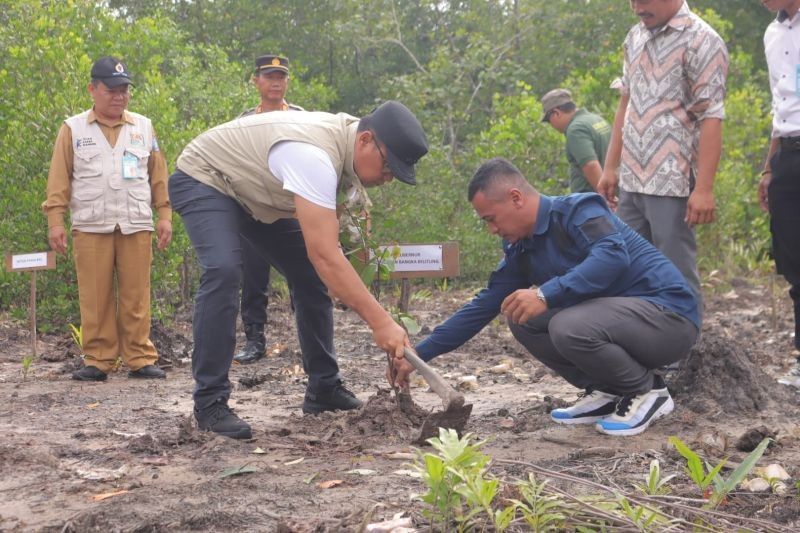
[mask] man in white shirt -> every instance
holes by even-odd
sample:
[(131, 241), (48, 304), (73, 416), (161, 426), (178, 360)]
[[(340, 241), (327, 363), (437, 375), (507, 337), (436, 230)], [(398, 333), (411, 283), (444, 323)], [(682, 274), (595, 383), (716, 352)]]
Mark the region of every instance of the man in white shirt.
[(800, 351), (800, 230), (800, 136), (800, 12), (800, 0), (762, 0), (762, 4), (769, 10), (777, 13), (777, 17), (768, 27), (764, 36), (764, 41), (772, 98), (773, 123), (770, 143), (758, 191), (761, 207), (770, 214), (773, 253), (778, 273), (782, 274), (791, 285), (789, 293), (794, 303), (795, 331), (794, 346)]
[(369, 292), (340, 249), (336, 204), (337, 192), (348, 190), (357, 180), (366, 187), (386, 184), (394, 178), (409, 184), (416, 184), (414, 164), (428, 151), (427, 140), (418, 119), (400, 102), (388, 101), (360, 120), (347, 114), (276, 112), (253, 115), (225, 123), (200, 135), (183, 150), (168, 186), (174, 209), (180, 214), (203, 269), (195, 304), (193, 365), (195, 414), (199, 428), (234, 438), (251, 438), (251, 427), (232, 413), (227, 403), (231, 390), (228, 374), (235, 344), (235, 326), (241, 270), (242, 239), (246, 239), (261, 256), (286, 277), (292, 289), (299, 340), (308, 383), (302, 411), (313, 414), (331, 410), (357, 408), (362, 404), (342, 383), (333, 345), (332, 294), (361, 316), (370, 327), (377, 346), (397, 358), (410, 343), (405, 332)]

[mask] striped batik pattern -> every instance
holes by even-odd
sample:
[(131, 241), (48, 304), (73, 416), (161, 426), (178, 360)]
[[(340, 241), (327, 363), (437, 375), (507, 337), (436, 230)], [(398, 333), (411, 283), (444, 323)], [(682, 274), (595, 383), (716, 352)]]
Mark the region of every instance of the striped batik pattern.
[(724, 118), (724, 99), (729, 58), (725, 43), (709, 25), (692, 13), (685, 2), (678, 13), (664, 26), (651, 32), (641, 23), (632, 28), (624, 42), (623, 94), (628, 93), (629, 99), (623, 130), (622, 158), (619, 173), (621, 190), (660, 196), (687, 197), (690, 193), (690, 175), (695, 171), (699, 133), (699, 121), (705, 118)]

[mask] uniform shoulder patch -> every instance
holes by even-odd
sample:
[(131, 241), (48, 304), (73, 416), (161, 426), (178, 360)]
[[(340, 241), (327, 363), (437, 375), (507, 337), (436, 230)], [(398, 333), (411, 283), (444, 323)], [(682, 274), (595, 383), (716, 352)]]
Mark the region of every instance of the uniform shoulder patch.
[(593, 242), (617, 232), (615, 226), (609, 221), (607, 217), (599, 216), (587, 220), (579, 226), (580, 229), (589, 240), (589, 241)]

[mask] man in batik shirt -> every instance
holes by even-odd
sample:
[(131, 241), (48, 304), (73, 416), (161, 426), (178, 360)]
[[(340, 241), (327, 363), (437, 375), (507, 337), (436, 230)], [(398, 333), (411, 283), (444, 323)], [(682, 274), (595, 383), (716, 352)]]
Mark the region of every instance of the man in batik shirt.
[(695, 225), (713, 222), (715, 215), (713, 184), (721, 151), (721, 137), (726, 79), (729, 59), (724, 41), (710, 26), (691, 11), (684, 0), (630, 0), (632, 8), (641, 21), (630, 30), (623, 44), (624, 56), (623, 76), (618, 85), (621, 94), (603, 174), (598, 189), (624, 222), (650, 241), (676, 265), (697, 295), (701, 296), (700, 283), (696, 260)]

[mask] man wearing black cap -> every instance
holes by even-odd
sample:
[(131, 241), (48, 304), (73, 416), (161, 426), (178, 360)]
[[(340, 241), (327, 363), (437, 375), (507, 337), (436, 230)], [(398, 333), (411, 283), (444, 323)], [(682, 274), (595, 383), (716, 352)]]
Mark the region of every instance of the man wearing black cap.
[[(242, 255), (243, 267), (241, 297), (241, 316), (246, 338), (246, 345), (233, 359), (242, 364), (251, 364), (264, 357), (266, 350), (266, 339), (264, 330), (267, 319), (268, 291), (270, 276), (270, 264), (255, 251), (247, 240), (242, 240)], [(289, 61), (285, 57), (269, 54), (256, 57), (253, 83), (260, 93), (260, 104), (241, 113), (240, 117), (274, 111), (303, 111), (302, 107), (288, 103), (285, 99), (289, 77)]]
[(396, 178), (408, 184), (416, 184), (414, 164), (428, 151), (427, 140), (418, 119), (400, 102), (388, 101), (360, 120), (347, 114), (273, 112), (244, 117), (209, 130), (190, 142), (178, 159), (176, 171), (169, 180), (170, 198), (184, 223), (203, 270), (195, 304), (193, 365), (195, 414), (199, 428), (234, 438), (250, 438), (251, 427), (232, 413), (227, 404), (231, 389), (228, 374), (234, 350), (237, 295), (241, 274), (241, 239), (248, 239), (255, 249), (286, 277), (293, 291), (297, 329), (308, 383), (302, 411), (314, 414), (329, 410), (357, 408), (362, 404), (342, 383), (333, 345), (332, 305), (328, 291), (361, 316), (370, 325), (376, 345), (396, 357), (410, 344), (405, 332), (369, 292), (339, 248), (336, 196), (356, 180), (367, 187), (385, 184)]
[[(155, 229), (159, 249), (164, 249), (172, 239), (171, 209), (167, 193), (167, 174), (165, 158), (161, 152), (150, 119), (126, 110), (130, 97), (130, 75), (124, 63), (108, 55), (97, 60), (92, 68), (88, 91), (94, 103), (93, 108), (66, 120), (58, 134), (48, 177), (47, 198), (43, 206), (48, 219), (50, 247), (61, 255), (66, 253), (68, 241), (63, 217), (69, 208), (80, 303), (82, 343), (85, 366), (73, 374), (74, 379), (84, 381), (104, 381), (120, 356), (129, 368), (129, 378), (165, 378), (165, 372), (156, 366), (157, 353), (150, 339), (150, 295), (151, 237)], [(152, 207), (157, 208), (158, 222), (153, 226)], [(118, 298), (114, 299), (114, 281), (116, 277)]]

